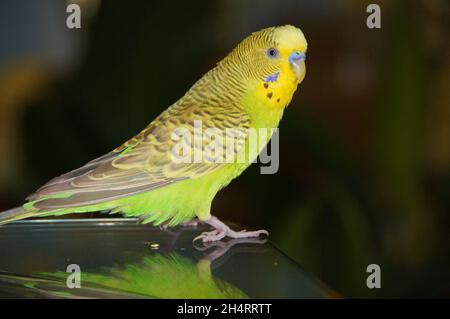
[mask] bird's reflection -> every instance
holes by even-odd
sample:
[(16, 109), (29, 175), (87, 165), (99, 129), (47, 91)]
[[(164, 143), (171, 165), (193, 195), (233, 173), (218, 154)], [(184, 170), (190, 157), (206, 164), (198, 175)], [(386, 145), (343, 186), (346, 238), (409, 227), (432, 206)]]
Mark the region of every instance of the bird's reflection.
[(247, 294), (235, 285), (225, 281), (212, 274), (212, 269), (221, 266), (232, 255), (242, 252), (264, 252), (266, 239), (249, 238), (245, 239), (233, 239), (226, 242), (215, 242), (195, 248), (204, 255), (197, 261), (193, 260), (173, 251), (167, 254), (152, 251), (134, 262), (115, 267), (105, 267), (89, 272), (81, 270), (81, 289), (69, 289), (66, 284), (67, 279), (70, 274), (64, 271), (36, 274), (31, 277), (16, 276), (9, 274), (0, 274), (0, 281), (7, 281), (23, 288), (31, 289), (34, 293), (40, 296), (59, 298), (125, 298), (129, 297), (162, 298), (248, 298)]

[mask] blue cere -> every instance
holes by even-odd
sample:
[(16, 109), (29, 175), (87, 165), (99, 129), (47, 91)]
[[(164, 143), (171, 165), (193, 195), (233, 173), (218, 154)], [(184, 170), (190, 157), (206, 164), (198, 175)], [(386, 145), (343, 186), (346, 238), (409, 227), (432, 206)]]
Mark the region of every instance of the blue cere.
[(296, 62), (302, 60), (306, 60), (306, 54), (302, 52), (296, 51), (295, 51), (290, 55), (289, 60), (291, 62)]

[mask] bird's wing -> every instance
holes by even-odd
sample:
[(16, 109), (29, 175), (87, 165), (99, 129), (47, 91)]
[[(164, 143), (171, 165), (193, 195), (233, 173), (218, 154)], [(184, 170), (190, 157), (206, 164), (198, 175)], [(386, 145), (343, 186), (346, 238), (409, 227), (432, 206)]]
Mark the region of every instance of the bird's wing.
[[(34, 207), (44, 210), (92, 205), (146, 192), (184, 180), (197, 178), (222, 167), (227, 164), (221, 162), (191, 161), (186, 163), (174, 160), (174, 148), (177, 143), (188, 147), (192, 146), (191, 150), (203, 152), (213, 141), (215, 137), (196, 136), (198, 132), (194, 128), (194, 121), (202, 120), (202, 133), (209, 128), (214, 128), (224, 132), (227, 128), (233, 131), (234, 141), (230, 150), (230, 145), (219, 144), (223, 149), (223, 154), (227, 153), (233, 155), (238, 154), (244, 146), (250, 122), (248, 115), (234, 109), (217, 107), (213, 110), (194, 104), (186, 105), (176, 105), (168, 109), (139, 134), (115, 150), (86, 164), (82, 167), (53, 179), (33, 193), (27, 199), (35, 202)], [(191, 139), (183, 138), (177, 141), (173, 139), (173, 130), (181, 128), (190, 133)], [(203, 141), (199, 144), (195, 142), (197, 137)]]

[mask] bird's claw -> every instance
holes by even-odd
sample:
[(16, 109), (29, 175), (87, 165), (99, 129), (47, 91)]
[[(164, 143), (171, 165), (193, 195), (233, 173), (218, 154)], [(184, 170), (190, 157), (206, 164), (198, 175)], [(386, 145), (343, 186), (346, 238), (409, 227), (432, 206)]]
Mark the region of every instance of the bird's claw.
[[(215, 241), (210, 239), (213, 238), (215, 238), (219, 236), (221, 236), (221, 232), (219, 230), (215, 229), (215, 230), (207, 232), (204, 232), (198, 236), (193, 239), (193, 243), (194, 242), (200, 239), (203, 241), (201, 242)], [(223, 236), (215, 240), (219, 240), (225, 236), (224, 234)]]

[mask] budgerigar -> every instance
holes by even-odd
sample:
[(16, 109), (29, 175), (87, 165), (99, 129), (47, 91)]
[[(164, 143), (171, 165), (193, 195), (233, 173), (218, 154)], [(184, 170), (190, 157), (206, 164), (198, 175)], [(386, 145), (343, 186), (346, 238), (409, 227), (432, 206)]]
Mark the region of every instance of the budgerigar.
[[(229, 129), (239, 129), (242, 134), (235, 134), (236, 142), (231, 149), (232, 155), (249, 154), (249, 129), (276, 128), (299, 83), (304, 79), (307, 42), (301, 30), (290, 25), (263, 29), (248, 36), (228, 55), (191, 87), (184, 96), (168, 108), (137, 135), (109, 153), (91, 161), (79, 168), (51, 180), (29, 196), (23, 206), (0, 213), (0, 224), (24, 218), (61, 215), (71, 213), (96, 211), (119, 212), (129, 217), (138, 216), (143, 222), (158, 225), (173, 226), (195, 220), (209, 224), (214, 230), (201, 234), (198, 238), (206, 242), (219, 240), (227, 236), (233, 238), (256, 237), (262, 234), (268, 235), (268, 231), (234, 231), (216, 217), (211, 215), (210, 208), (215, 195), (248, 167), (254, 158), (244, 161), (178, 161), (174, 159), (174, 148), (181, 142), (174, 137), (174, 130), (182, 128), (195, 135), (195, 123), (201, 121), (202, 129), (213, 128), (223, 132)], [(208, 144), (189, 141), (180, 141), (191, 146), (191, 151), (204, 151)], [(257, 154), (268, 142), (271, 137), (269, 133), (263, 143), (258, 143)], [(229, 154), (231, 148), (223, 143), (220, 147), (229, 147), (223, 152)]]

